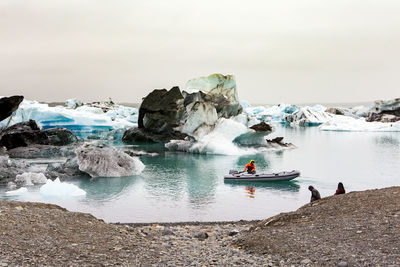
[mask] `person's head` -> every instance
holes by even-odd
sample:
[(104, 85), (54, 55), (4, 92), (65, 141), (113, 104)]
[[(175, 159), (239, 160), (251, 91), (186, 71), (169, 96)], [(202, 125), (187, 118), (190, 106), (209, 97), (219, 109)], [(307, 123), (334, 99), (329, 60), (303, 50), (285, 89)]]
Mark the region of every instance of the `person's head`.
[(311, 192), (314, 188), (314, 187), (310, 185), (308, 188)]
[(250, 164), (254, 164), (254, 160), (252, 160), (251, 159)]
[(343, 192), (344, 191), (344, 187), (342, 183), (340, 181), (338, 184), (338, 189)]

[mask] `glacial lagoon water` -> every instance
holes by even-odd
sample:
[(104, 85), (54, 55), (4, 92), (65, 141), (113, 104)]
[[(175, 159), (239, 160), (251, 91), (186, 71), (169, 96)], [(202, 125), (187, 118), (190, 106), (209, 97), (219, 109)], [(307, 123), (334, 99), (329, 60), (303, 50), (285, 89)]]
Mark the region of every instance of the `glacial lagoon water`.
[[(2, 199), (43, 202), (57, 204), (70, 210), (89, 213), (108, 222), (168, 222), (249, 220), (266, 218), (282, 212), (292, 211), (309, 202), (310, 194), (307, 188), (310, 184), (318, 189), (323, 197), (332, 195), (335, 191), (338, 182), (343, 182), (347, 191), (354, 191), (400, 185), (400, 133), (348, 132), (332, 132), (322, 131), (315, 127), (309, 128), (276, 126), (276, 130), (271, 137), (284, 136), (286, 141), (295, 144), (298, 148), (281, 151), (271, 151), (249, 155), (228, 156), (224, 155), (198, 155), (166, 152), (155, 156), (145, 155), (140, 158), (146, 167), (142, 174), (137, 176), (120, 178), (75, 179), (70, 181), (87, 192), (86, 196), (71, 198), (45, 198), (40, 195), (38, 187), (29, 187), (28, 192), (20, 196), (5, 196), (6, 188), (2, 188), (0, 194)], [(302, 176), (291, 182), (250, 183), (225, 183), (222, 176), (232, 169), (242, 169), (250, 159), (255, 159), (257, 171), (273, 172), (296, 169), (301, 171)]]

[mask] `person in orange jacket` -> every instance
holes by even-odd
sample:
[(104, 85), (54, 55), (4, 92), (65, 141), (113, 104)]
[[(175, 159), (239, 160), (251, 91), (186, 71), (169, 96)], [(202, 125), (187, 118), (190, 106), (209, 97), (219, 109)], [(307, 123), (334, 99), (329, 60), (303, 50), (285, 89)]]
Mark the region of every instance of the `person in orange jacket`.
[(246, 171), (250, 174), (254, 174), (255, 173), (255, 169), (254, 160), (251, 160), (250, 163), (249, 163), (245, 166), (244, 171), (248, 170)]

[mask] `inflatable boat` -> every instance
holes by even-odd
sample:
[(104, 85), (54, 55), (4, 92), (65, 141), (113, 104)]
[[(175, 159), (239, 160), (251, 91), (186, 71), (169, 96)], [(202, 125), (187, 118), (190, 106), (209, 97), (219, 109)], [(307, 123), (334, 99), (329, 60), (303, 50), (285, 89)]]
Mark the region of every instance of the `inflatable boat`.
[(264, 173), (257, 173), (251, 174), (240, 172), (236, 170), (230, 170), (229, 175), (224, 175), (224, 180), (229, 181), (288, 181), (296, 178), (300, 175), (300, 171), (295, 170), (288, 172), (281, 172), (268, 174)]

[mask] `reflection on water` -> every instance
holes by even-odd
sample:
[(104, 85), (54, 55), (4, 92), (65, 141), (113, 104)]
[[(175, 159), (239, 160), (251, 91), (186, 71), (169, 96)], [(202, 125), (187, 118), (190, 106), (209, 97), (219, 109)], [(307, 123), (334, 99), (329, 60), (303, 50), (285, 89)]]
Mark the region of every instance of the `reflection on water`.
[(282, 191), (297, 192), (300, 190), (300, 186), (297, 181), (281, 181), (259, 182), (237, 181), (231, 181), (227, 180), (223, 182), (229, 186), (234, 187), (253, 188), (251, 187), (266, 189), (276, 191)]
[(249, 198), (255, 198), (255, 194), (256, 188), (253, 186), (251, 186), (247, 187), (246, 185), (245, 189), (248, 194)]
[(386, 135), (382, 136), (378, 136), (375, 138), (375, 142), (380, 145), (395, 146), (400, 147), (400, 141), (399, 134), (397, 133), (387, 133)]
[(100, 201), (107, 202), (105, 201), (110, 201), (124, 194), (128, 191), (133, 189), (132, 187), (139, 178), (138, 176), (134, 176), (130, 177), (116, 177), (110, 178), (102, 177), (89, 179), (86, 177), (79, 180), (78, 186), (82, 189), (86, 191), (86, 197), (91, 200)]

